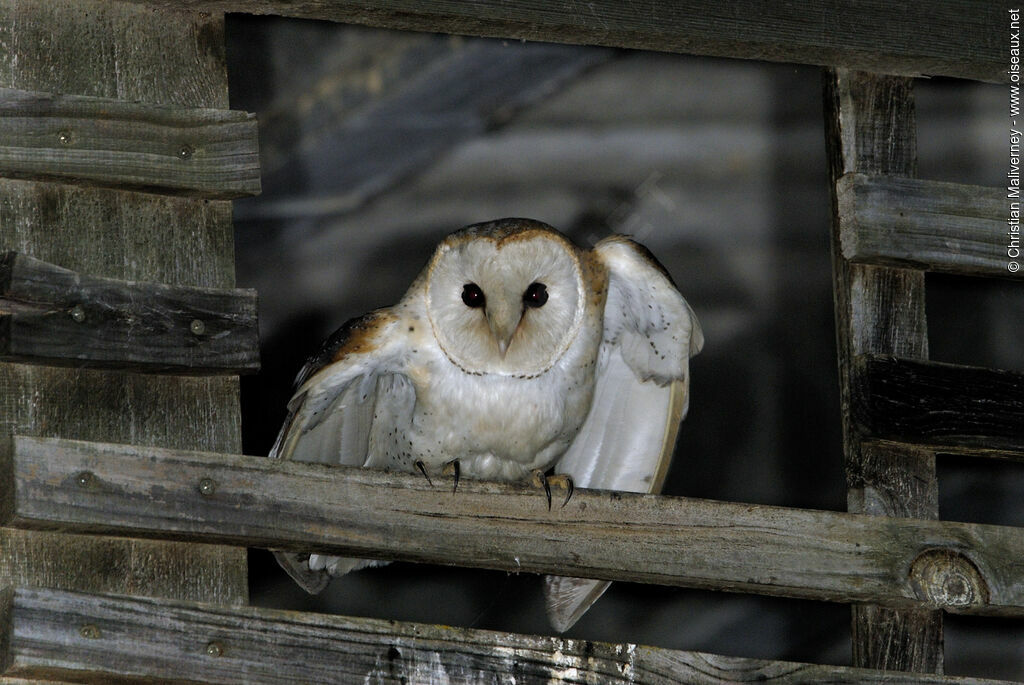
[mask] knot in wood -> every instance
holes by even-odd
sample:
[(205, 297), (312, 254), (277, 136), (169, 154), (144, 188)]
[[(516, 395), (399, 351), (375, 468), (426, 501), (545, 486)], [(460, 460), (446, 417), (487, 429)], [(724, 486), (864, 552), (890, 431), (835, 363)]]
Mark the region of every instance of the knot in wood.
[(984, 605), (989, 602), (989, 591), (986, 583), (976, 565), (962, 553), (947, 549), (933, 549), (921, 553), (912, 563), (910, 569), (910, 581), (918, 598), (938, 608), (954, 609)]

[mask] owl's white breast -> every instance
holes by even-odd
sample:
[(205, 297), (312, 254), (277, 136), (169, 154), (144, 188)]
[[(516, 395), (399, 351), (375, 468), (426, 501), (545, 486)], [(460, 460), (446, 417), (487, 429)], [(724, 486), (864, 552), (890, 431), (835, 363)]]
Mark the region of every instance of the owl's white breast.
[(508, 375), (467, 373), (450, 361), (424, 327), (408, 359), (407, 374), (415, 386), (416, 402), (411, 425), (404, 430), (405, 445), (430, 469), (438, 469), (453, 459), (459, 459), (461, 474), (471, 478), (512, 481), (528, 479), (533, 469), (550, 467), (566, 450), (586, 418), (593, 396), (595, 365), (599, 340), (595, 335), (580, 335), (552, 368), (542, 374), (526, 378)]

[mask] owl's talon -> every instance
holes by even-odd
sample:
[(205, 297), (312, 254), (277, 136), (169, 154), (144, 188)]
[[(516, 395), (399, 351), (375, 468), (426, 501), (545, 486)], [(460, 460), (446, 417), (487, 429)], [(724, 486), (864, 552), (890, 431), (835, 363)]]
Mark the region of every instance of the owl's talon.
[(564, 500), (561, 505), (561, 508), (564, 508), (570, 500), (574, 492), (574, 482), (571, 476), (567, 474), (555, 474), (548, 478), (547, 482), (557, 485), (557, 486), (566, 490), (566, 495)]
[(548, 480), (543, 471), (539, 469), (534, 469), (532, 472), (532, 482), (535, 487), (543, 487), (545, 494), (549, 512), (551, 509), (552, 499), (550, 487)]
[(454, 480), (452, 492), (455, 493), (459, 482), (460, 474), (460, 463), (458, 459), (454, 459), (443, 466), (442, 475), (452, 475)]
[(415, 460), (414, 465), (426, 479), (429, 485), (433, 486), (432, 482), (429, 475), (426, 470), (424, 463), (420, 460)]

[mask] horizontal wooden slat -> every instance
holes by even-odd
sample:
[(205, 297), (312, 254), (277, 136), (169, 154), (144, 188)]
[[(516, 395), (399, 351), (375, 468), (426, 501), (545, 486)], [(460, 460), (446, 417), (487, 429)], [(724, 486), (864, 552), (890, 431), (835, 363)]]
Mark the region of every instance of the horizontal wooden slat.
[(1011, 259), (1007, 253), (1010, 240), (1007, 223), (1009, 208), (1006, 190), (907, 178), (848, 174), (839, 179), (837, 187), (841, 249), (844, 258), (858, 263), (983, 276), (1024, 278), (1024, 274), (1007, 269)]
[(1024, 615), (1024, 530), (1006, 527), (879, 517), (672, 497), (578, 490), (566, 506), (549, 509), (537, 487), (463, 481), (453, 495), (450, 482), (429, 484), (422, 476), (271, 460), (263, 458), (22, 437), (14, 437), (9, 519), (12, 526), (342, 553), (360, 556), (652, 583), (848, 602), (874, 601), (899, 606), (928, 606), (969, 613)]
[(259, 368), (256, 292), (252, 290), (188, 287), (126, 281), (86, 276), (15, 252), (0, 253), (0, 359), (8, 361), (194, 374), (256, 372)]
[(739, 658), (648, 647), (360, 618), (42, 590), (8, 590), (2, 598), (0, 625), (6, 627), (0, 646), (7, 645), (0, 659), (10, 675), (60, 677), (97, 681), (151, 679), (161, 682), (250, 683), (327, 683), (386, 682), (475, 684), (484, 683), (586, 683), (711, 684), (745, 682), (794, 683), (938, 683), (981, 684), (995, 681), (921, 674), (888, 673), (854, 668)]
[(940, 451), (996, 456), (1003, 450), (1007, 456), (1024, 455), (1024, 374), (1012, 372), (934, 362), (913, 361), (882, 356), (862, 355), (854, 361), (851, 410), (856, 427), (865, 437), (931, 446)]
[(743, 2), (714, 5), (694, 0), (638, 0), (630, 2), (599, 0), (582, 5), (531, 0), (509, 3), (498, 0), (459, 1), (389, 0), (129, 0), (156, 7), (293, 16), (399, 29), (608, 46), (843, 67), (875, 72), (908, 75), (934, 74), (997, 82), (1007, 82), (1008, 15), (1000, 4), (955, 0), (902, 3), (845, 0), (784, 3)]
[(201, 197), (227, 199), (258, 194), (260, 190), (257, 126), (254, 116), (245, 112), (149, 105), (99, 98), (56, 95), (0, 88), (0, 175), (15, 178), (47, 179), (186, 194)]

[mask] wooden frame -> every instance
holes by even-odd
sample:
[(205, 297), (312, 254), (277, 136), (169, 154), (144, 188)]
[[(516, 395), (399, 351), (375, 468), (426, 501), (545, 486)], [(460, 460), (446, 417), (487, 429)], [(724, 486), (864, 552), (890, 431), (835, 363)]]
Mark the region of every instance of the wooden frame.
[[(998, 222), (997, 192), (916, 180), (912, 81), (907, 76), (936, 74), (1006, 82), (1002, 8), (987, 3), (814, 2), (790, 6), (741, 3), (726, 13), (691, 2), (587, 3), (587, 12), (541, 3), (308, 0), (0, 0), (0, 56), (16, 50), (20, 60), (0, 77), (0, 131), (7, 131), (0, 153), (0, 245), (90, 277), (228, 290), (233, 287), (229, 198), (257, 192), (253, 121), (243, 113), (228, 112), (223, 49), (223, 11), (273, 13), (390, 27), (826, 65), (825, 95), (833, 198), (833, 261), (850, 514), (581, 491), (566, 510), (534, 509), (535, 494), (493, 484), (464, 483), (456, 500), (411, 476), (347, 473), (344, 492), (306, 503), (308, 488), (323, 488), (324, 468), (239, 457), (237, 380), (143, 375), (124, 371), (133, 361), (112, 359), (116, 372), (0, 363), (0, 431), (35, 434), (0, 444), (0, 514), (24, 529), (0, 529), (0, 584), (10, 587), (0, 601), (0, 668), (31, 677), (183, 677), (181, 672), (140, 672), (140, 658), (105, 665), (107, 620), (141, 646), (217, 621), (281, 630), (282, 639), (313, 640), (337, 635), (347, 621), (231, 607), (245, 601), (243, 552), (181, 540), (359, 553), (364, 556), (470, 563), (493, 567), (853, 602), (857, 665), (935, 673), (942, 670), (942, 611), (1020, 615), (1024, 582), (1012, 563), (1022, 550), (1021, 529), (938, 522), (935, 449), (1018, 458), (1024, 452), (1018, 375), (929, 364), (924, 313), (925, 270), (1005, 277), (989, 229)], [(946, 682), (940, 677), (800, 666), (520, 636), (487, 637), (464, 630), (489, 666), (511, 645), (541, 662), (536, 672), (548, 678), (625, 674), (623, 663), (649, 678), (708, 680), (749, 675), (780, 680)], [(432, 642), (443, 630), (352, 620), (371, 639), (360, 655), (454, 674), (466, 655)], [(107, 156), (120, 162), (97, 172), (87, 155), (73, 168), (75, 141), (101, 138), (100, 112), (117, 113)], [(948, 407), (942, 388), (966, 383), (969, 431), (936, 432), (928, 421)], [(62, 635), (35, 633), (71, 607), (87, 622)], [(424, 525), (451, 527), (433, 547), (416, 546)], [(252, 509), (282, 512), (268, 528), (246, 526)], [(166, 423), (144, 424), (133, 411), (136, 396)], [(621, 562), (640, 540), (651, 553), (638, 568)], [(220, 659), (231, 646), (214, 638), (196, 651)], [(884, 407), (912, 405), (918, 414), (896, 424)], [(368, 511), (391, 526), (388, 533), (358, 527)], [(195, 155), (225, 144), (241, 158)], [(999, 415), (979, 411), (1001, 387)], [(54, 530), (139, 536), (133, 539), (68, 535)], [(41, 119), (47, 119), (48, 143), (32, 146)], [(107, 41), (115, 41), (122, 59), (105, 61)], [(173, 232), (184, 226), (200, 236), (193, 245)], [(815, 550), (812, 568), (799, 573), (808, 544)], [(414, 657), (402, 655), (394, 640), (412, 640)], [(196, 179), (180, 162), (204, 167), (209, 176)], [(166, 599), (115, 598), (99, 593), (128, 593)], [(751, 550), (774, 560), (766, 572)], [(122, 247), (120, 237), (138, 233), (143, 239)], [(198, 146), (181, 138), (202, 128)], [(904, 402), (908, 389), (927, 405)], [(225, 674), (247, 666), (225, 660)], [(262, 644), (259, 658), (281, 656)], [(165, 598), (214, 602), (184, 605)], [(128, 441), (160, 447), (113, 446)], [(492, 524), (481, 534), (481, 514)]]

